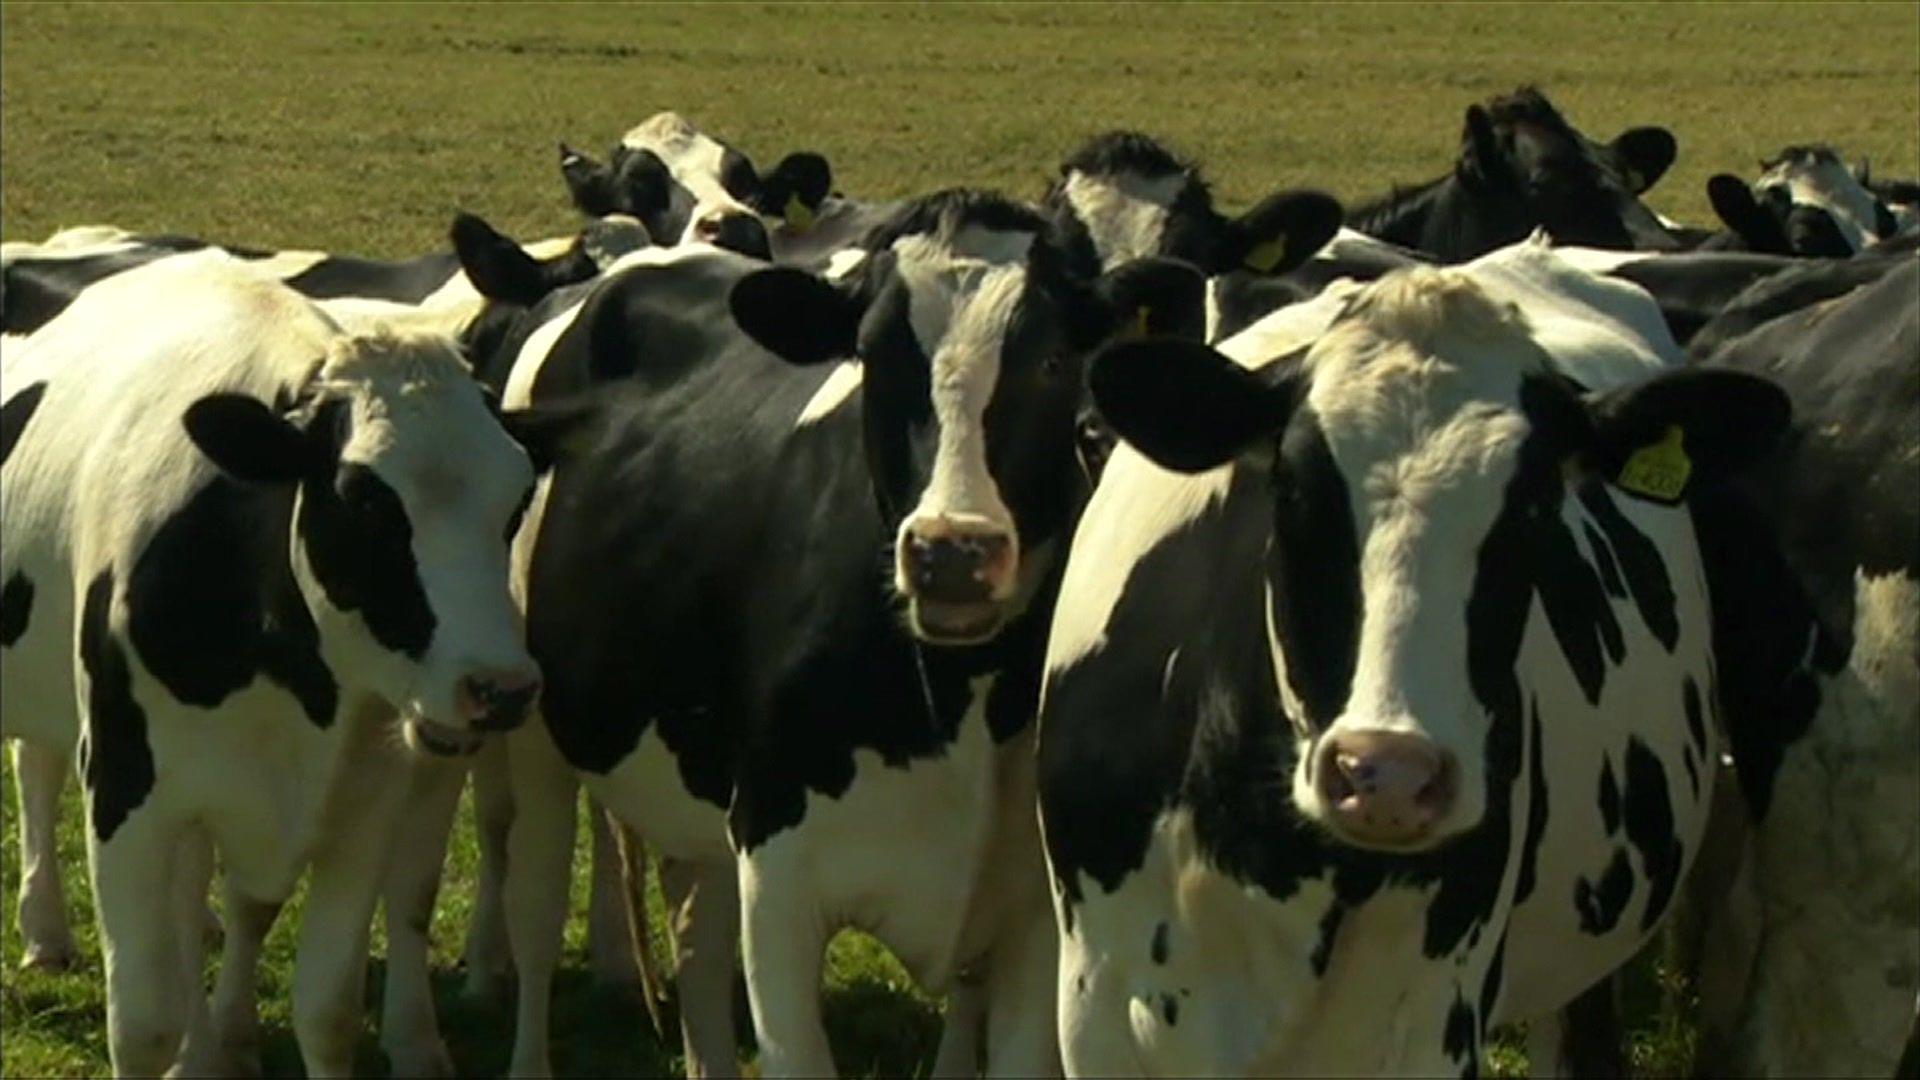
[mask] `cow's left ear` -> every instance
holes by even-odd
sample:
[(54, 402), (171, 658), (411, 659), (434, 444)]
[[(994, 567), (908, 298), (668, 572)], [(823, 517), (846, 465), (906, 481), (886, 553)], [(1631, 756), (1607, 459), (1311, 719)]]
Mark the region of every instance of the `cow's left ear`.
[(780, 217), (791, 228), (802, 231), (812, 226), (814, 218), (830, 191), (832, 182), (831, 168), (824, 156), (814, 152), (797, 152), (786, 155), (772, 170), (761, 177), (761, 190), (756, 208), (763, 214)]
[(500, 412), (498, 418), (503, 428), (527, 453), (536, 473), (544, 473), (563, 460), (584, 455), (591, 449), (598, 412), (590, 400), (528, 407)]
[(1111, 338), (1175, 337), (1198, 342), (1204, 340), (1206, 282), (1200, 271), (1184, 261), (1160, 258), (1140, 258), (1121, 264), (1103, 274), (1094, 284), (1104, 319), (1098, 329), (1089, 327), (1083, 348)]
[(1719, 218), (1752, 252), (1783, 255), (1791, 254), (1791, 245), (1782, 225), (1776, 216), (1758, 202), (1751, 188), (1744, 180), (1730, 174), (1717, 174), (1707, 181), (1707, 192), (1710, 204)]
[(1203, 472), (1225, 464), (1285, 425), (1297, 394), (1289, 374), (1299, 365), (1283, 359), (1259, 374), (1248, 370), (1206, 345), (1179, 339), (1150, 338), (1117, 342), (1099, 353), (1089, 369), (1089, 389), (1096, 405), (1112, 430), (1161, 467), (1184, 473)]
[(540, 263), (512, 240), (497, 231), (477, 215), (462, 213), (457, 215), (450, 230), (450, 236), (460, 266), (477, 291), (486, 298), (526, 306), (534, 304), (553, 287)]
[(308, 438), (302, 430), (253, 397), (235, 393), (215, 393), (196, 400), (183, 414), (183, 423), (190, 439), (222, 472), (240, 481), (268, 484), (295, 483), (308, 474), (313, 456)]
[(736, 324), (758, 343), (786, 361), (800, 366), (853, 357), (864, 306), (850, 291), (816, 275), (790, 267), (776, 267), (749, 274), (734, 285), (728, 303)]
[(1653, 187), (1670, 167), (1677, 154), (1677, 139), (1664, 127), (1649, 126), (1629, 129), (1614, 139), (1611, 146), (1624, 172), (1624, 178), (1632, 194), (1639, 195)]
[(1602, 395), (1590, 404), (1593, 415), (1592, 459), (1601, 472), (1621, 489), (1659, 502), (1676, 503), (1696, 488), (1725, 480), (1770, 451), (1789, 427), (1792, 409), (1786, 393), (1771, 381), (1741, 372), (1715, 369), (1686, 369), (1664, 373), (1636, 386)]
[(1259, 273), (1283, 274), (1297, 267), (1332, 240), (1342, 224), (1344, 212), (1340, 203), (1330, 195), (1310, 189), (1276, 193), (1230, 223), (1220, 254), (1219, 273), (1241, 268)]
[(607, 166), (561, 141), (559, 145), (559, 158), (562, 175), (577, 208), (587, 215), (598, 217), (614, 212), (618, 207), (615, 180), (612, 172)]

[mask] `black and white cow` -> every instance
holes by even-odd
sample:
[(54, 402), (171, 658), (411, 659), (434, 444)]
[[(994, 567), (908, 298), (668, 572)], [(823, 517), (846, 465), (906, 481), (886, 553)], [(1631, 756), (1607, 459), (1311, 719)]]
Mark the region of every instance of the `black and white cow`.
[(1542, 227), (1558, 242), (1610, 248), (1672, 250), (1679, 246), (1672, 233), (1638, 198), (1662, 176), (1674, 159), (1677, 144), (1666, 128), (1631, 128), (1606, 145), (1593, 142), (1571, 126), (1544, 94), (1529, 86), (1516, 91), (1467, 108), (1461, 155), (1449, 174), (1349, 211), (1348, 225), (1364, 233), (1431, 254), (1445, 262), (1460, 262), (1519, 240)]
[(1843, 258), (1920, 231), (1910, 212), (1904, 221), (1893, 205), (1905, 195), (1902, 184), (1883, 185), (1884, 190), (1871, 186), (1865, 165), (1850, 169), (1829, 145), (1790, 146), (1761, 163), (1762, 175), (1752, 186), (1729, 174), (1716, 175), (1708, 183), (1710, 201), (1723, 222), (1752, 250), (1816, 257)]
[(1333, 309), (1292, 342), (1251, 331), (1213, 350), (1113, 346), (1092, 364), (1093, 396), (1125, 439), (1077, 528), (1049, 643), (1039, 746), (1041, 813), (1062, 936), (1059, 1003), (1063, 1056), (1072, 1075), (1475, 1075), (1487, 1025), (1557, 1009), (1628, 958), (1657, 926), (1694, 854), (1715, 761), (1711, 611), (1687, 508), (1655, 500), (1716, 483), (1769, 443), (1788, 411), (1779, 391), (1746, 376), (1673, 371), (1678, 352), (1644, 293), (1572, 268), (1543, 245), (1525, 244), (1456, 270), (1410, 269), (1307, 305)]
[[(540, 489), (522, 537), (530, 648), (549, 660), (543, 717), (508, 740), (516, 803), (506, 896), (521, 996), (513, 1071), (549, 1072), (547, 993), (565, 916), (574, 786), (580, 782), (668, 860), (667, 901), (686, 918), (679, 979), (690, 1072), (734, 1071), (729, 974), (738, 926), (763, 1067), (768, 1076), (833, 1072), (817, 1001), (823, 947), (835, 929), (852, 924), (874, 933), (935, 993), (976, 971), (963, 1015), (986, 1014), (989, 1070), (1029, 1076), (1058, 1069), (1051, 1005), (1054, 951), (1032, 809), (1030, 720), (1058, 553), (1085, 485), (1072, 448), (1083, 355), (1118, 331), (1191, 323), (1201, 306), (1201, 277), (1177, 262), (1132, 262), (1101, 275), (1092, 251), (1059, 238), (1040, 215), (994, 196), (957, 190), (916, 200), (864, 243), (866, 258), (834, 281), (703, 247), (648, 252), (522, 340), (505, 400), (551, 401), (587, 379), (622, 377), (597, 389), (596, 435)], [(945, 1062), (972, 1073), (971, 1042), (955, 1038)]]
[(78, 747), (85, 787), (90, 865), (106, 954), (110, 1051), (119, 1075), (157, 1075), (173, 1063), (191, 1027), (208, 1068), (238, 1067), (222, 1054), (251, 1033), (209, 1030), (198, 923), (215, 849), (227, 884), (230, 923), (264, 927), (304, 873), (311, 872), (293, 986), (295, 1027), (309, 1075), (348, 1075), (359, 1028), (368, 923), (407, 779), (409, 749), (445, 752), (521, 722), (540, 684), (507, 589), (507, 539), (533, 479), (527, 454), (502, 428), (446, 336), (347, 332), (302, 296), (216, 251), (124, 272), (89, 289), (9, 357), (0, 512), (5, 734), (64, 751)]
[(823, 155), (809, 151), (791, 152), (768, 173), (760, 174), (745, 154), (695, 127), (678, 113), (663, 110), (626, 132), (604, 163), (562, 142), (559, 165), (576, 206), (588, 215), (625, 214), (638, 218), (663, 245), (696, 240), (755, 257), (800, 265), (812, 264), (853, 242), (895, 208), (890, 205), (867, 205), (832, 194), (832, 170)]
[(1717, 349), (1704, 370), (1761, 373), (1785, 386), (1796, 408), (1793, 434), (1699, 518), (1714, 599), (1716, 653), (1728, 735), (1747, 824), (1729, 889), (1710, 913), (1700, 979), (1700, 1075), (1795, 1076), (1889, 1076), (1902, 1053), (1920, 986), (1920, 722), (1920, 337), (1920, 260), (1908, 257), (1871, 284), (1769, 321)]

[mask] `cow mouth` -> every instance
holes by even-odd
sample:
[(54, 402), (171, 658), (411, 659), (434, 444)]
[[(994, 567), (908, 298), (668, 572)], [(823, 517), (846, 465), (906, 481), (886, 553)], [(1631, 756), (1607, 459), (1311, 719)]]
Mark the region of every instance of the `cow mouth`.
[(483, 736), (468, 729), (454, 727), (419, 716), (407, 718), (403, 726), (403, 738), (410, 749), (439, 757), (462, 757), (471, 755), (479, 749)]
[(933, 645), (963, 645), (976, 644), (989, 640), (997, 634), (1005, 618), (1003, 606), (995, 601), (940, 601), (915, 596), (910, 603), (911, 624), (916, 636)]

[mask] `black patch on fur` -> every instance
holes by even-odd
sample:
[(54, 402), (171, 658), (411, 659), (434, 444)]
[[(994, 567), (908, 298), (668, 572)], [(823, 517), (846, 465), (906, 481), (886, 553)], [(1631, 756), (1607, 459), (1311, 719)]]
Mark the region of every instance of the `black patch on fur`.
[(1163, 920), (1157, 924), (1150, 945), (1150, 957), (1156, 965), (1165, 964), (1168, 958), (1168, 939), (1169, 927), (1167, 922)]
[(1310, 957), (1312, 968), (1316, 976), (1323, 976), (1330, 961), (1331, 951), (1344, 918), (1345, 906), (1337, 897), (1330, 905), (1320, 921), (1318, 938), (1314, 949)]
[(5, 402), (4, 406), (0, 406), (0, 465), (7, 460), (44, 394), (47, 384), (42, 382), (27, 386)]
[(144, 803), (155, 782), (154, 760), (148, 744), (146, 714), (132, 696), (130, 667), (126, 653), (110, 625), (115, 578), (110, 567), (98, 573), (87, 589), (81, 616), (79, 654), (88, 678), (88, 708), (81, 751), (82, 771), (96, 839), (104, 843), (110, 839), (130, 813)]
[(318, 634), (288, 563), (286, 539), (291, 508), (290, 491), (242, 483), (218, 475), (161, 523), (135, 563), (126, 586), (127, 637), (150, 672), (181, 702), (210, 710), (262, 674), (295, 696), (309, 720), (322, 729), (332, 724), (338, 703), (338, 686), (319, 652)]
[(1178, 1002), (1174, 994), (1159, 994), (1161, 1014), (1166, 1024), (1171, 1027), (1177, 1026), (1178, 1018)]
[(23, 636), (29, 624), (31, 609), (35, 590), (32, 582), (20, 571), (16, 570), (0, 589), (0, 647), (11, 647)]
[(1686, 675), (1683, 684), (1683, 701), (1691, 747), (1695, 754), (1704, 755), (1707, 747), (1707, 735), (1702, 712), (1701, 697), (1698, 686), (1691, 675)]
[[(340, 465), (328, 482), (305, 482), (298, 529), (315, 577), (336, 609), (360, 613), (374, 639), (384, 647), (417, 660), (428, 651), (437, 621), (426, 598), (411, 546), (411, 526), (400, 498), (371, 467), (349, 463)], [(314, 426), (328, 423), (329, 402)], [(344, 413), (333, 412), (336, 423), (344, 423)]]
[(1626, 588), (1611, 550), (1599, 533), (1589, 524), (1583, 522), (1583, 529), (1599, 571), (1603, 586), (1610, 597), (1625, 598), (1627, 594)]
[(1455, 1000), (1449, 1009), (1444, 1029), (1443, 1049), (1450, 1058), (1462, 1065), (1462, 1076), (1475, 1076), (1478, 1070), (1476, 1047), (1478, 1023), (1472, 1009), (1456, 989)]
[(1493, 1016), (1497, 1005), (1504, 977), (1504, 957), (1507, 944), (1507, 935), (1504, 931), (1485, 972), (1479, 999), (1479, 1016), (1483, 1018)]
[(1579, 498), (1591, 516), (1598, 522), (1618, 560), (1626, 582), (1647, 627), (1670, 653), (1676, 648), (1679, 631), (1674, 592), (1664, 561), (1656, 545), (1622, 514), (1603, 485), (1594, 480), (1580, 486)]
[(1687, 772), (1689, 784), (1690, 794), (1697, 797), (1699, 793), (1699, 776), (1696, 756), (1690, 746), (1683, 750), (1683, 763)]
[(1574, 901), (1583, 933), (1596, 936), (1604, 935), (1614, 928), (1633, 891), (1633, 873), (1626, 849), (1615, 847), (1612, 859), (1596, 881), (1583, 876), (1575, 882)]
[(1288, 661), (1286, 676), (1313, 729), (1323, 730), (1343, 712), (1357, 665), (1362, 602), (1358, 544), (1346, 486), (1317, 418), (1310, 409), (1297, 412), (1284, 435), (1273, 475), (1275, 513), (1272, 544), (1267, 559), (1274, 633)]
[(1533, 893), (1536, 883), (1539, 848), (1544, 839), (1548, 816), (1548, 793), (1542, 762), (1542, 732), (1537, 699), (1532, 704), (1530, 724), (1529, 783), (1529, 805), (1527, 829), (1523, 843), (1514, 901), (1516, 907)]
[(1601, 770), (1599, 776), (1598, 805), (1606, 835), (1611, 837), (1617, 834), (1621, 818), (1621, 805), (1619, 788), (1611, 763), (1611, 758), (1603, 754)]
[(1637, 739), (1630, 738), (1627, 751), (1624, 820), (1628, 840), (1639, 850), (1649, 886), (1649, 896), (1641, 928), (1649, 930), (1665, 912), (1678, 880), (1682, 859), (1682, 847), (1675, 833), (1675, 822), (1664, 768), (1659, 759), (1648, 747)]
[(1581, 553), (1571, 533), (1557, 515), (1558, 504), (1545, 506), (1530, 530), (1532, 573), (1544, 611), (1563, 653), (1590, 704), (1599, 704), (1609, 664), (1618, 665), (1625, 656), (1624, 638), (1599, 572)]

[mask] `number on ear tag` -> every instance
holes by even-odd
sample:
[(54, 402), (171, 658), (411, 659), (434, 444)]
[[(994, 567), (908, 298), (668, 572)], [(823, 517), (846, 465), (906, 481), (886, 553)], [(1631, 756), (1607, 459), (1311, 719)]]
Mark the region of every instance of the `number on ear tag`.
[(1684, 493), (1691, 471), (1691, 463), (1684, 450), (1682, 428), (1671, 424), (1660, 441), (1642, 448), (1629, 457), (1616, 480), (1617, 486), (1631, 493), (1665, 503), (1676, 503)]
[(1246, 268), (1262, 273), (1270, 272), (1286, 255), (1287, 239), (1284, 233), (1269, 241), (1255, 246), (1248, 251), (1243, 261)]
[(789, 226), (797, 231), (803, 232), (811, 228), (815, 220), (814, 211), (796, 194), (791, 194), (783, 210), (784, 219)]

